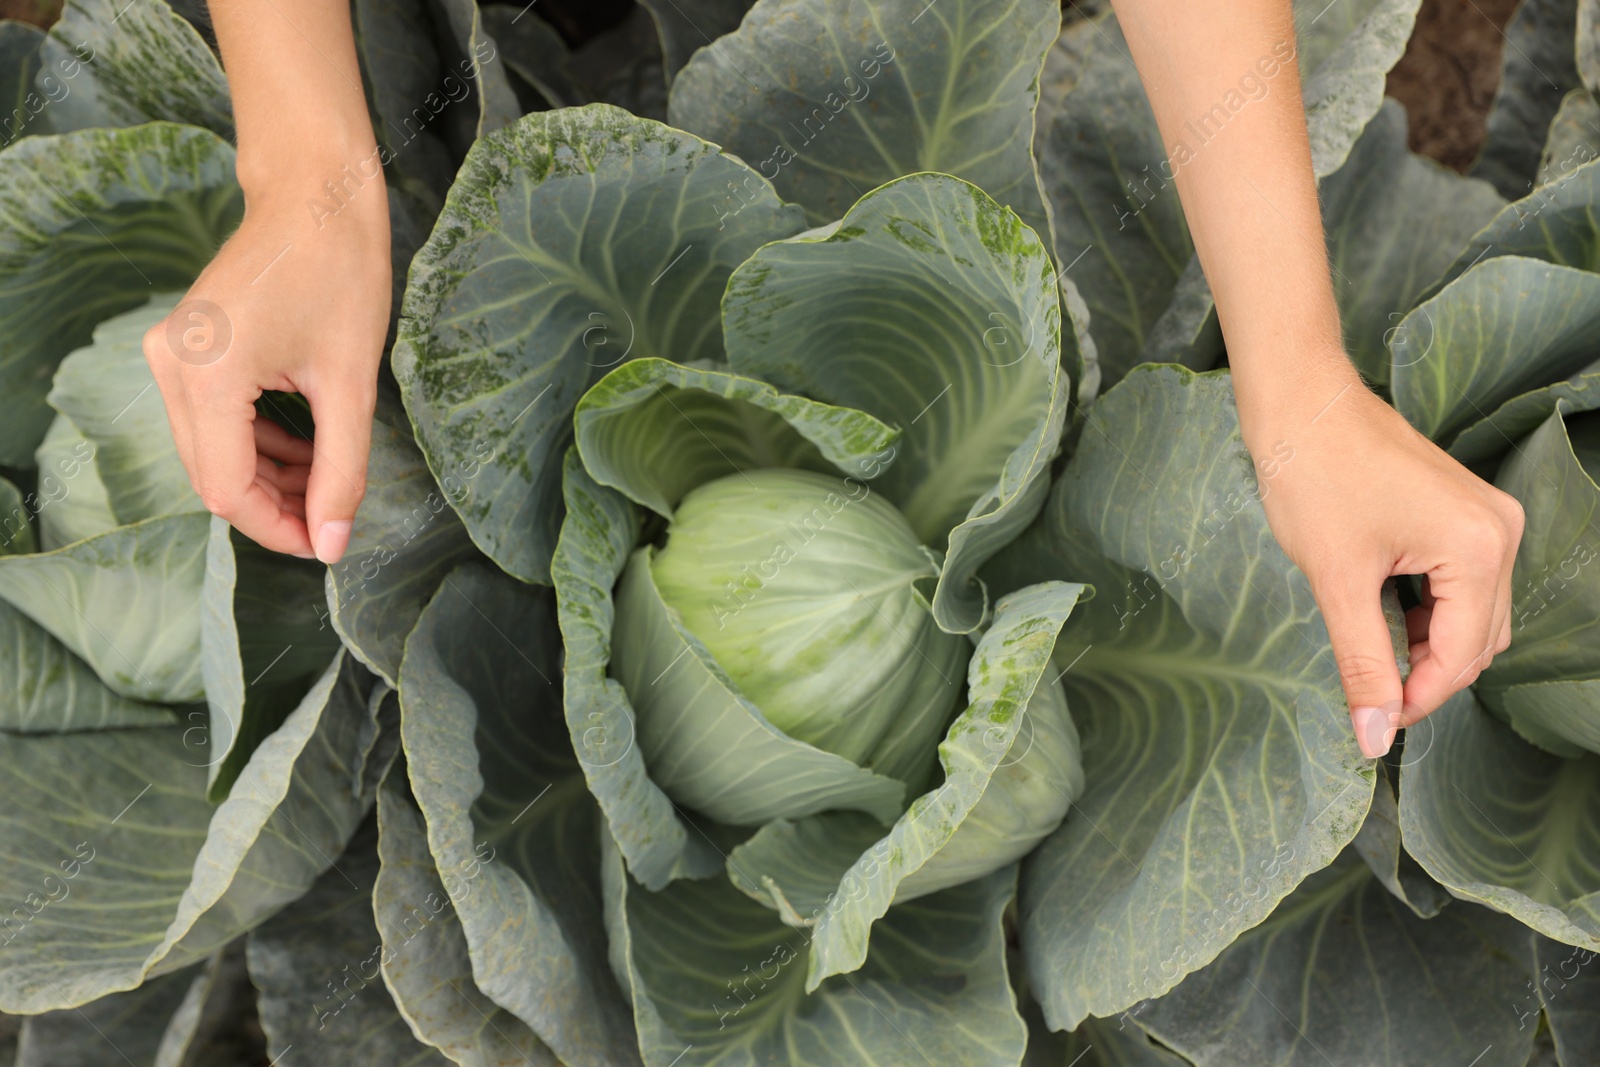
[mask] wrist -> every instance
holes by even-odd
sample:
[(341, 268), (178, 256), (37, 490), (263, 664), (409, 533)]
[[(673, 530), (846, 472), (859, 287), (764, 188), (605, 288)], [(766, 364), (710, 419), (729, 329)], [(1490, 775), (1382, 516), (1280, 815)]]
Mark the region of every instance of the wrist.
[(299, 218), (319, 228), (333, 215), (387, 220), (388, 208), (382, 154), (369, 135), (365, 142), (348, 142), (336, 147), (325, 141), (319, 142), (318, 151), (291, 156), (287, 153), (248, 153), (241, 147), (238, 159), (238, 179), (244, 195), (247, 214)]
[(1230, 357), (1241, 432), (1248, 450), (1257, 457), (1271, 451), (1279, 442), (1305, 436), (1338, 406), (1359, 401), (1369, 394), (1368, 388), (1340, 345), (1314, 345), (1291, 357), (1279, 352), (1258, 360)]
[(286, 101), (282, 109), (265, 115), (239, 108), (236, 176), (247, 199), (266, 200), (289, 188), (301, 195), (337, 178), (345, 167), (358, 174), (363, 182), (381, 178), (382, 162), (364, 99), (345, 91), (324, 99), (319, 107), (313, 104), (297, 107)]

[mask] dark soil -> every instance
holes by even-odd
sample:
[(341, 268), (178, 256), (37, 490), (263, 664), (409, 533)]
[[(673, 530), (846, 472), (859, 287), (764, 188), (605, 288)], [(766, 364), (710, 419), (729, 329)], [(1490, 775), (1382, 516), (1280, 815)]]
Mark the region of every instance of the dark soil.
[(1407, 107), (1410, 148), (1463, 173), (1475, 158), (1484, 136), (1486, 116), (1499, 82), (1504, 28), (1516, 6), (1516, 0), (1424, 0), (1406, 53), (1387, 78), (1387, 93)]

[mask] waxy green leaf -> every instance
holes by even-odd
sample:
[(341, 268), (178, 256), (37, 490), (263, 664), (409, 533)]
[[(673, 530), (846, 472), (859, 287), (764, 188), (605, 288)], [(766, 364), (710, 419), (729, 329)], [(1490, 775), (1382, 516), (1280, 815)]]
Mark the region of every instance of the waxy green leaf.
[(1053, 569), (1096, 587), (1096, 598), (1073, 611), (1056, 649), (1062, 683), (1082, 740), (1086, 785), (1062, 827), (1025, 862), (1020, 919), (1032, 984), (1052, 1027), (1071, 1028), (1091, 1014), (1110, 1015), (1171, 988), (1260, 921), (1309, 873), (1327, 865), (1356, 834), (1372, 793), (1372, 770), (1355, 747), (1336, 665), (1308, 583), (1277, 546), (1260, 506), (1257, 476), (1240, 437), (1229, 377), (1222, 371), (1198, 376), (1174, 366), (1140, 367), (1099, 401), (1048, 506)]
[(625, 1065), (634, 1059), (624, 1003), (606, 966), (598, 882), (597, 813), (570, 748), (558, 709), (560, 668), (552, 596), (480, 564), (448, 574), (407, 642), (401, 673), (402, 726), (411, 788), (427, 821), (427, 843), (460, 922), (478, 990), (522, 1020), (562, 1061), (575, 1065)]
[(163, 123), (152, 123), (124, 130), (91, 129), (59, 136), (30, 137), (0, 154), (0, 411), (0, 464), (27, 466), (53, 418), (44, 400), (58, 362), (71, 351), (89, 345), (96, 324), (145, 303), (153, 292), (185, 290), (238, 222), (244, 205), (233, 175), (234, 149), (206, 130)]
[[(1010, 0), (995, 4), (957, 0), (927, 6), (922, 0), (765, 0), (753, 7), (738, 29), (700, 50), (676, 76), (669, 100), (669, 122), (721, 145), (745, 160), (786, 199), (803, 205), (812, 224), (832, 223), (868, 192), (904, 175), (928, 171), (951, 174), (979, 186), (1048, 240), (1049, 226), (1030, 144), (1043, 57), (1060, 29), (1059, 6), (1049, 0)], [(754, 186), (728, 197), (735, 208)], [(669, 70), (674, 43), (668, 36)]]
[[(799, 229), (798, 212), (781, 204), (762, 178), (711, 144), (602, 104), (576, 109), (534, 114), (479, 141), (470, 152), (432, 236), (413, 262), (393, 364), (423, 452), (439, 479), (468, 462), (481, 462), (471, 497), (454, 503), (475, 543), (504, 569), (523, 580), (547, 583), (560, 519), (560, 457), (570, 439), (570, 416), (581, 394), (609, 368), (630, 357), (655, 356), (681, 362), (722, 357), (718, 306), (728, 275), (759, 245)], [(725, 184), (749, 181), (750, 200), (724, 206)]]
[(811, 995), (804, 991), (805, 936), (719, 878), (678, 880), (660, 892), (647, 891), (627, 875), (617, 849), (607, 848), (603, 868), (612, 963), (631, 998), (645, 1067), (750, 1067), (775, 1061), (793, 1064), (925, 1067), (927, 1063), (1015, 1063), (1021, 1059), (1026, 1033), (1007, 979), (1001, 916), (1016, 888), (1014, 867), (896, 908), (876, 926), (867, 964), (854, 974), (832, 978)]

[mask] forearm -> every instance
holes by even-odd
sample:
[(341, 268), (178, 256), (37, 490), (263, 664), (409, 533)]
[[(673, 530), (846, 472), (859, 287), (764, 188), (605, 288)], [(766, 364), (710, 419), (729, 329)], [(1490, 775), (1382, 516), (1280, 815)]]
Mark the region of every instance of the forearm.
[(344, 166), (358, 172), (362, 181), (382, 181), (374, 137), (367, 111), (348, 7), (344, 0), (212, 0), (211, 12), (223, 63), (229, 80), (238, 135), (238, 175), (248, 201), (275, 197), (299, 199), (325, 194), (324, 182), (340, 182)]
[(1227, 345), (1245, 440), (1255, 452), (1305, 424), (1359, 378), (1343, 352), (1338, 312), (1332, 289), (1303, 110), (1290, 0), (1232, 0), (1219, 4), (1198, 4), (1188, 0), (1114, 0), (1114, 5), (1156, 116), (1197, 251), (1211, 288)]

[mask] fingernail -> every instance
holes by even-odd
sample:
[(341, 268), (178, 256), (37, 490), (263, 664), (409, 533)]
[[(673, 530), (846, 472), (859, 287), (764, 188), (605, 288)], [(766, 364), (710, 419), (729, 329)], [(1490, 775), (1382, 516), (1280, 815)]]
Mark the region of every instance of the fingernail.
[(291, 554), (297, 558), (308, 560), (316, 559), (315, 553), (293, 553)]
[(1397, 730), (1390, 717), (1383, 709), (1376, 707), (1357, 707), (1351, 712), (1356, 738), (1363, 754), (1369, 758), (1380, 758), (1390, 750)]
[(316, 539), (316, 557), (325, 564), (335, 564), (342, 556), (347, 546), (352, 524), (349, 520), (324, 522), (320, 527)]

